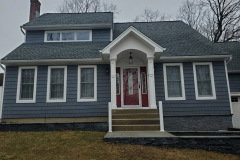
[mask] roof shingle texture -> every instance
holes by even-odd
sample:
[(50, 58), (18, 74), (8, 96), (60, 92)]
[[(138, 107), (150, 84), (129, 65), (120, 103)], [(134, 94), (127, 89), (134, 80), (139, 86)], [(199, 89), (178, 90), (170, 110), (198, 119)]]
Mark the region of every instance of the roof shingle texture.
[(222, 43), (217, 43), (215, 44), (219, 47), (222, 47), (225, 51), (232, 55), (232, 59), (228, 64), (228, 70), (233, 70), (231, 71), (238, 70), (239, 72), (240, 68), (240, 42), (226, 42)]
[(22, 44), (2, 59), (3, 60), (35, 60), (56, 59), (93, 59), (102, 58), (100, 53), (99, 50), (105, 47), (110, 42), (68, 42), (62, 43), (58, 42), (60, 43), (24, 43)]
[(130, 26), (134, 27), (151, 39), (158, 44), (167, 49), (163, 52), (163, 56), (169, 57), (170, 56), (194, 56), (217, 55), (225, 55), (229, 54), (223, 51), (225, 50), (213, 45), (215, 44), (209, 40), (186, 24), (181, 21), (162, 21), (158, 22), (150, 22), (118, 23), (114, 24), (114, 39)]
[(112, 23), (111, 24), (113, 23), (113, 13), (109, 12), (100, 12), (98, 13), (48, 13), (44, 14), (37, 18), (23, 25), (24, 26), (38, 26), (57, 25), (71, 25), (90, 24)]

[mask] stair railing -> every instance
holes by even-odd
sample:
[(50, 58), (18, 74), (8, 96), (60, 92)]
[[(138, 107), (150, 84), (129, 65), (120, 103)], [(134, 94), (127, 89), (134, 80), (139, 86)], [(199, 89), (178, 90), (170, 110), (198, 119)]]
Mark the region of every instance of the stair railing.
[(164, 125), (163, 114), (163, 110), (162, 101), (159, 101), (159, 109), (160, 123), (160, 131), (164, 131)]

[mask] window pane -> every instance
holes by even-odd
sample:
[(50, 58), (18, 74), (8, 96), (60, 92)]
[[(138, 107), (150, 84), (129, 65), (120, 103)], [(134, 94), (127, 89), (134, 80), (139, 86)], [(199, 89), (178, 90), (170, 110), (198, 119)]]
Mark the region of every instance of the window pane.
[(59, 41), (60, 39), (60, 33), (47, 33), (47, 41)]
[(128, 73), (128, 83), (129, 95), (133, 94), (133, 77), (132, 73)]
[(145, 94), (147, 93), (146, 88), (146, 74), (144, 73), (140, 74), (142, 75), (142, 93)]
[(116, 76), (116, 94), (120, 94), (120, 87), (119, 80), (120, 76), (119, 78), (119, 73), (117, 73)]
[(200, 65), (196, 66), (196, 74), (197, 78), (198, 92), (199, 96), (211, 96), (213, 95), (212, 90), (210, 74), (210, 70), (209, 65)]
[(62, 68), (54, 68), (56, 69), (51, 69), (51, 73), (50, 94), (50, 98), (56, 98), (61, 99), (63, 98), (64, 90), (64, 69)]
[(22, 69), (21, 72), (21, 80), (20, 95), (20, 99), (33, 99), (33, 95), (34, 83), (35, 70), (33, 69)]
[(180, 66), (167, 66), (166, 68), (167, 80), (168, 96), (171, 97), (182, 97), (182, 92), (181, 79), (180, 70)]
[(85, 32), (77, 32), (77, 40), (89, 40), (90, 39), (90, 35), (89, 31)]
[(80, 94), (80, 98), (83, 99), (93, 99), (94, 97), (94, 68), (81, 68), (81, 75)]
[(74, 32), (68, 32), (66, 33), (62, 33), (62, 40), (74, 40)]

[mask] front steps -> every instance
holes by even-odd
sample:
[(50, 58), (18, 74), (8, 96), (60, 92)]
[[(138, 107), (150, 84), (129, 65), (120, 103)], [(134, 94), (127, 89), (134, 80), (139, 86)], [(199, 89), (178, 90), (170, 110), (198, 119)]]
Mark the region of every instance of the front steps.
[(117, 110), (112, 110), (112, 130), (115, 131), (159, 131), (160, 129), (160, 124), (158, 110), (156, 109), (119, 109), (121, 110), (115, 109)]

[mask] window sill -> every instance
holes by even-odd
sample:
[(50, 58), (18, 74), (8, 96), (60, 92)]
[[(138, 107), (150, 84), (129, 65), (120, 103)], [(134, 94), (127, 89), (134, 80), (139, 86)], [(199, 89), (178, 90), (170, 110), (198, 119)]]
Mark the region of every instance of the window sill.
[(169, 97), (165, 98), (165, 101), (175, 101), (182, 100), (186, 100), (186, 98), (184, 97), (176, 97), (172, 98)]
[(214, 97), (196, 97), (196, 100), (216, 100), (216, 97), (212, 96)]
[(62, 103), (66, 103), (66, 100), (65, 99), (61, 99), (57, 100), (58, 99), (54, 100), (49, 99), (45, 102), (50, 103), (60, 103), (58, 102)]
[(98, 100), (96, 99), (78, 99), (77, 102), (96, 102)]
[(34, 100), (17, 100), (16, 103), (36, 103), (36, 101)]

